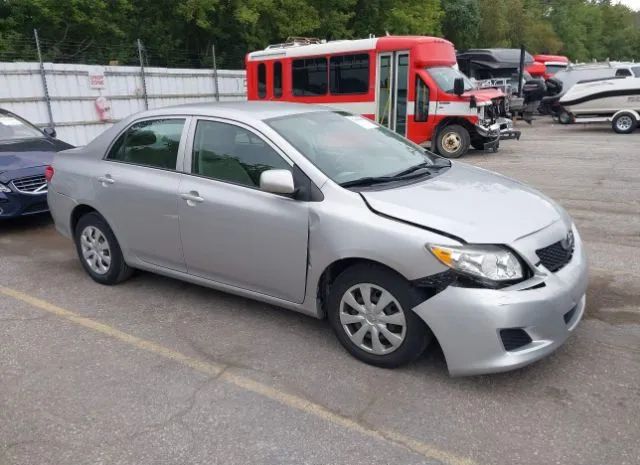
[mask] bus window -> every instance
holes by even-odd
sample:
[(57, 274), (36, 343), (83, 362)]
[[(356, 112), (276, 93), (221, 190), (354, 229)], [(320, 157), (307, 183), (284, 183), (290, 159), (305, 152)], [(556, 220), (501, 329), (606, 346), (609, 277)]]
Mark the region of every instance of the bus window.
[(326, 95), (328, 87), (327, 58), (311, 58), (309, 59), (301, 59), (293, 60), (292, 65), (292, 79), (293, 95), (298, 96), (309, 96)]
[(258, 80), (258, 97), (263, 100), (266, 96), (266, 66), (263, 62), (258, 65), (258, 74), (257, 72)]
[(414, 118), (415, 122), (423, 122), (427, 121), (428, 117), (429, 103), (429, 89), (428, 87), (419, 76), (416, 76), (416, 94), (415, 105)]
[(330, 58), (330, 92), (333, 94), (348, 94), (367, 93), (369, 86), (369, 54), (356, 54), (358, 55), (335, 56)]
[(283, 93), (282, 84), (282, 63), (278, 61), (274, 63), (274, 69), (273, 67), (274, 72), (273, 81), (273, 93), (276, 98), (281, 97)]

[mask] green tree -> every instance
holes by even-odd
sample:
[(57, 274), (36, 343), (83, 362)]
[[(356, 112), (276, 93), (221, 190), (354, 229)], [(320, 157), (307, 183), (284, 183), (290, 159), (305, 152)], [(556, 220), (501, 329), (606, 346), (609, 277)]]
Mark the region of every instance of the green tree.
[(477, 44), (481, 19), (480, 12), (480, 8), (478, 4), (478, 0), (444, 0), (442, 4), (443, 13), (442, 20), (442, 30), (444, 37), (453, 42), (458, 49), (465, 49), (473, 47)]
[(353, 25), (354, 35), (358, 37), (367, 37), (370, 33), (379, 36), (389, 33), (396, 35), (414, 34), (419, 35), (437, 35), (441, 33), (440, 25), (443, 13), (439, 0), (358, 0), (356, 5)]
[(113, 59), (128, 65), (137, 62), (136, 39), (140, 38), (145, 46), (145, 55), (149, 65), (198, 67), (211, 65), (211, 46), (215, 43), (219, 66), (229, 68), (241, 67), (246, 53), (284, 40), (289, 36), (313, 36), (330, 40), (389, 34), (444, 35), (459, 49), (475, 47), (518, 47), (524, 43), (530, 52), (560, 52), (575, 60), (610, 59), (640, 59), (640, 15), (610, 0), (65, 0), (0, 0), (0, 60), (35, 60), (34, 27), (39, 29), (45, 60), (106, 64)]

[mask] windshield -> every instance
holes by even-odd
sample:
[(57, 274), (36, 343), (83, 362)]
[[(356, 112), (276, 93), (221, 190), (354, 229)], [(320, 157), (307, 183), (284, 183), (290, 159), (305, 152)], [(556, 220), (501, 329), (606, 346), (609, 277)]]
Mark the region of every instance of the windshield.
[(465, 83), (464, 90), (467, 91), (474, 89), (474, 86), (467, 76), (457, 69), (450, 67), (432, 67), (426, 69), (427, 71), (436, 82), (439, 88), (448, 93), (453, 93), (454, 87), (454, 82), (456, 78), (461, 77), (463, 78)]
[(420, 165), (436, 165), (436, 160), (441, 164), (443, 159), (425, 150), (391, 131), (366, 118), (343, 112), (319, 111), (270, 119), (265, 122), (283, 137), (325, 174), (335, 182), (343, 184), (362, 179), (384, 177), (397, 175)]
[(43, 133), (33, 126), (11, 114), (5, 113), (0, 113), (0, 141), (10, 140), (25, 139), (40, 138), (44, 137)]

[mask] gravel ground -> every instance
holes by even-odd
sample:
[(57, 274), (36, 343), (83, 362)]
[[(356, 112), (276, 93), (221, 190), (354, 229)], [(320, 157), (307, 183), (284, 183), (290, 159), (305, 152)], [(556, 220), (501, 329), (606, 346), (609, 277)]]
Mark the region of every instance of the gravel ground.
[(499, 172), (535, 186), (563, 204), (573, 216), (587, 246), (591, 267), (586, 316), (572, 338), (555, 354), (527, 368), (498, 375), (451, 379), (437, 346), (412, 365), (396, 370), (381, 370), (355, 361), (341, 348), (325, 322), (252, 301), (146, 273), (114, 288), (95, 285), (82, 271), (71, 243), (57, 234), (47, 216), (0, 223), (0, 325), (0, 464), (7, 464), (297, 464), (490, 464), (637, 465), (640, 461), (640, 133), (618, 136), (605, 126), (559, 126), (540, 118), (531, 127), (521, 124), (522, 140), (504, 142), (498, 153), (471, 152), (462, 161)]

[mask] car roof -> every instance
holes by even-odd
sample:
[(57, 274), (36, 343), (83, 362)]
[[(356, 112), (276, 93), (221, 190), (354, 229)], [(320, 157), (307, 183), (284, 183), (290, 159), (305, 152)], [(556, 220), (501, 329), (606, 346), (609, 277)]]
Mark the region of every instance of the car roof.
[(220, 117), (232, 119), (251, 120), (265, 120), (271, 118), (286, 116), (317, 111), (328, 111), (330, 108), (318, 105), (284, 102), (262, 101), (235, 101), (233, 102), (219, 102), (188, 104), (160, 108), (143, 112), (136, 115), (136, 117), (181, 115), (186, 115)]

